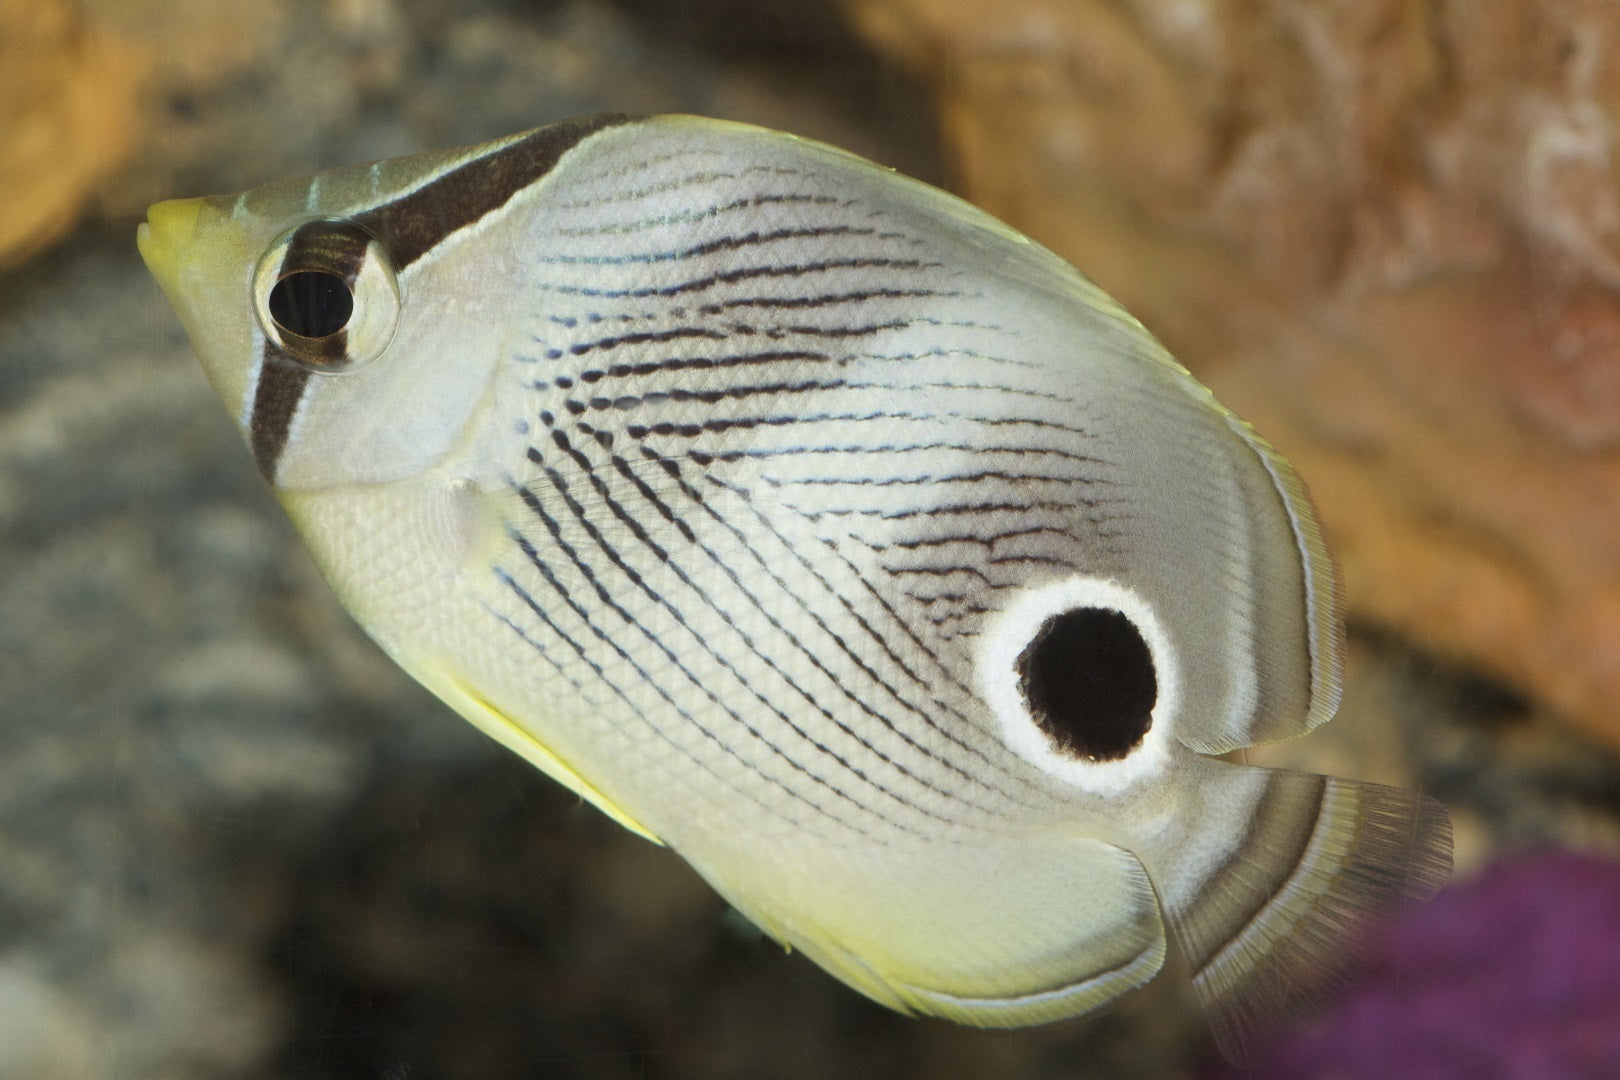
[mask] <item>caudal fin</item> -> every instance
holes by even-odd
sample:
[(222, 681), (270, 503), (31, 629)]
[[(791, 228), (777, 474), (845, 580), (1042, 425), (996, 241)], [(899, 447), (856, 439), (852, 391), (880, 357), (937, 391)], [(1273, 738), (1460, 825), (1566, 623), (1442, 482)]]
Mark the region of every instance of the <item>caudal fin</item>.
[(1451, 830), (1447, 813), (1437, 801), (1412, 791), (1329, 777), (1207, 762), (1218, 785), (1230, 785), (1229, 798), (1216, 797), (1214, 804), (1249, 805), (1248, 825), (1233, 844), (1229, 832), (1218, 858), (1205, 857), (1199, 873), (1163, 866), (1155, 879), (1171, 930), (1187, 958), (1196, 992), (1208, 1012), (1218, 1047), (1230, 1059), (1243, 1063), (1257, 1040), (1281, 1022), (1329, 999), (1376, 939), (1378, 929), (1402, 904), (1430, 899), (1451, 873)]

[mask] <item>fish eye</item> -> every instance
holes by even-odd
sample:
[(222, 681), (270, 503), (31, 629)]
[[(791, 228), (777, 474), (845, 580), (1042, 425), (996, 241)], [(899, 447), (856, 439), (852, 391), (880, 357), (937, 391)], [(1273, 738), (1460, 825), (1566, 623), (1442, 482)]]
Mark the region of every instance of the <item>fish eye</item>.
[(324, 271), (301, 270), (292, 273), (276, 282), (268, 296), (268, 311), (275, 323), (284, 333), (301, 337), (320, 338), (328, 337), (344, 329), (353, 313), (354, 298), (348, 282), (340, 275)]
[(402, 304), (397, 276), (387, 250), (376, 238), (355, 223), (337, 219), (307, 221), (279, 235), (261, 257), (254, 277), (254, 308), (268, 347), (310, 371), (326, 374), (345, 372), (378, 358), (392, 342)]
[(1052, 615), (1045, 620), (1015, 661), (1019, 688), (1031, 718), (1059, 752), (1096, 762), (1121, 760), (1141, 744), (1150, 726), (1159, 691), (1152, 652), (1139, 629), (1123, 611), (1102, 607), (1078, 607)]

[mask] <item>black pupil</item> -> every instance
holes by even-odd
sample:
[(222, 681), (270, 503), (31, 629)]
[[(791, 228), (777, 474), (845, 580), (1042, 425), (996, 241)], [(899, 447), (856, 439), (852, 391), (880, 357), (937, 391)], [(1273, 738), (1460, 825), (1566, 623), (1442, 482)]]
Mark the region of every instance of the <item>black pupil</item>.
[(268, 302), (271, 316), (281, 329), (295, 335), (311, 338), (324, 338), (336, 333), (346, 326), (353, 312), (353, 296), (347, 283), (340, 275), (319, 271), (298, 271), (283, 277), (271, 290)]
[(1061, 751), (1097, 761), (1121, 760), (1139, 745), (1151, 725), (1151, 713), (1158, 692), (1151, 651), (1132, 621), (1120, 611), (1102, 608), (1078, 608), (1050, 617), (1016, 661), (1020, 683), (1034, 720)]

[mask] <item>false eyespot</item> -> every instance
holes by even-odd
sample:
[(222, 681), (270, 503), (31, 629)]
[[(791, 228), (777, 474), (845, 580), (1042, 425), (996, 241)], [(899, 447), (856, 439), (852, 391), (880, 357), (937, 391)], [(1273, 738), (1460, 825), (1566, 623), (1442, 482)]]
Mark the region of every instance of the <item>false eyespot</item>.
[(1167, 733), (1178, 703), (1179, 687), (1174, 652), (1154, 610), (1141, 595), (1111, 580), (1076, 575), (1029, 591), (996, 619), (988, 634), (980, 671), (984, 691), (1010, 747), (1048, 773), (1090, 791), (1116, 793), (1160, 766), (1165, 756)]
[(255, 312), (268, 344), (304, 368), (321, 374), (349, 371), (381, 356), (393, 339), (402, 303), (397, 275), (387, 251), (377, 239), (353, 222), (336, 219), (309, 220), (281, 234), (260, 257), (253, 283)]

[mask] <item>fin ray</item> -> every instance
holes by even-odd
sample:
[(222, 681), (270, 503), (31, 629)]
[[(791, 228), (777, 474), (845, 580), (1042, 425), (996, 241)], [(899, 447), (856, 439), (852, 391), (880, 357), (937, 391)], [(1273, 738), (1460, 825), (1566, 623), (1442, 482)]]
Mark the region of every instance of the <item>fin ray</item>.
[(1226, 411), (1227, 425), (1254, 451), (1274, 485), (1292, 533), (1300, 563), (1307, 655), (1309, 664), (1308, 707), (1303, 714), (1276, 713), (1265, 718), (1268, 722), (1249, 731), (1248, 745), (1293, 737), (1311, 730), (1333, 717), (1341, 701), (1345, 645), (1341, 583), (1326, 543), (1315, 507), (1303, 480), (1293, 466), (1246, 422)]
[[(1330, 998), (1358, 965), (1379, 930), (1403, 904), (1430, 899), (1450, 873), (1450, 822), (1442, 805), (1420, 793), (1356, 781), (1264, 769), (1247, 828), (1214, 869), (1193, 886), (1163, 869), (1156, 880), (1171, 930), (1188, 961), (1196, 993), (1207, 1010), (1218, 1047), (1228, 1058), (1241, 1063), (1250, 1047), (1287, 1017), (1310, 1011)], [(1210, 776), (1230, 781), (1261, 770), (1210, 761)]]

